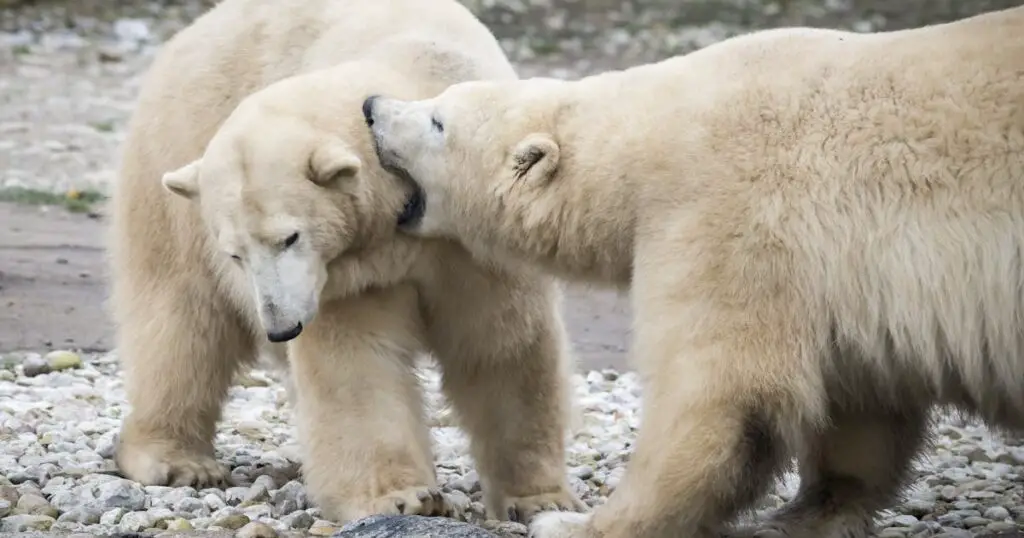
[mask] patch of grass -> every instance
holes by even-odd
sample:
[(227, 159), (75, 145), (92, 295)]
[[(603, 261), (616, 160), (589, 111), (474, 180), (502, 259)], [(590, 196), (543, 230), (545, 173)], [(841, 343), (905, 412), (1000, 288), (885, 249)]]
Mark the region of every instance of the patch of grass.
[(95, 122), (90, 124), (96, 131), (101, 132), (108, 133), (114, 131), (115, 125), (113, 121), (107, 120), (109, 121), (105, 121)]
[(27, 45), (20, 44), (14, 46), (12, 50), (13, 54), (17, 56), (21, 56), (31, 53), (31, 48)]
[(537, 39), (530, 43), (530, 47), (535, 54), (539, 56), (551, 56), (556, 54), (561, 51), (559, 44), (552, 40)]
[(89, 212), (96, 203), (106, 199), (103, 194), (95, 190), (75, 191), (70, 191), (66, 193), (57, 193), (20, 187), (0, 188), (0, 201), (29, 205), (40, 205), (61, 206), (72, 212), (79, 213)]

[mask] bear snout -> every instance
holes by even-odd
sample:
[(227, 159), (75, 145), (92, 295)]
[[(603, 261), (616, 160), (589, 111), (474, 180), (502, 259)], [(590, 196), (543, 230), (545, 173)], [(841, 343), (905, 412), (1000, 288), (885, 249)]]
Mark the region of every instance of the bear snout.
[(380, 97), (377, 95), (371, 95), (365, 99), (362, 105), (362, 112), (366, 123), (368, 127), (372, 127), (374, 123), (373, 114), (373, 109), (375, 101)]
[(288, 330), (275, 332), (269, 330), (267, 333), (268, 340), (273, 343), (279, 343), (291, 340), (299, 336), (303, 330), (303, 326), (301, 322), (298, 322), (295, 326)]

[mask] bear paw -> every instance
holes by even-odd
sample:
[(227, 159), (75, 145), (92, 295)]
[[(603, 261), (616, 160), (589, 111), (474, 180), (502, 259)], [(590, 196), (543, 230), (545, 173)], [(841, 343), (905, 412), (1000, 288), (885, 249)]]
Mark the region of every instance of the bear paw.
[(199, 489), (209, 487), (223, 488), (232, 485), (226, 468), (210, 455), (178, 450), (166, 450), (157, 445), (140, 446), (123, 443), (118, 446), (115, 458), (117, 465), (125, 477), (145, 485), (180, 487), (190, 486)]
[(589, 525), (591, 514), (587, 513), (556, 511), (538, 513), (529, 526), (529, 538), (592, 538), (596, 536), (591, 530)]
[(369, 515), (406, 515), (439, 516), (458, 518), (461, 514), (457, 506), (453, 503), (436, 487), (413, 487), (392, 492), (371, 501), (367, 511)]
[(589, 508), (574, 495), (566, 491), (555, 493), (549, 493), (523, 497), (512, 497), (507, 500), (508, 508), (508, 518), (512, 521), (527, 523), (537, 514), (543, 512), (560, 512), (564, 511), (575, 512), (584, 512)]

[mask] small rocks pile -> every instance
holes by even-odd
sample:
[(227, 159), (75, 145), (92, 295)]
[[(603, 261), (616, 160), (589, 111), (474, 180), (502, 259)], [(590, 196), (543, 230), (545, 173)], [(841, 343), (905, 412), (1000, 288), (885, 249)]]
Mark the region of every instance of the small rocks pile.
[[(79, 355), (65, 350), (45, 354), (10, 355), (0, 360), (0, 532), (49, 532), (104, 534), (119, 532), (234, 531), (243, 536), (333, 535), (342, 529), (337, 523), (325, 520), (310, 502), (300, 476), (286, 394), (274, 371), (255, 370), (239, 378), (232, 390), (217, 436), (218, 457), (230, 467), (235, 486), (224, 489), (145, 487), (120, 477), (111, 458), (120, 420), (128, 410), (115, 355)], [(882, 518), (882, 537), (967, 537), (1024, 529), (1024, 445), (1020, 440), (999, 438), (980, 425), (943, 419), (936, 431), (936, 447), (918, 467), (918, 479), (904, 502)], [(605, 370), (575, 376), (576, 433), (569, 447), (568, 463), (574, 489), (589, 506), (601, 504), (614, 489), (623, 474), (638, 426), (640, 389), (635, 374)], [(437, 372), (428, 366), (424, 371), (440, 483), (455, 501), (465, 504), (466, 520), (498, 537), (522, 537), (527, 533), (523, 525), (484, 520), (479, 479), (468, 453), (467, 438), (444, 411)], [(341, 536), (389, 536), (382, 531), (420, 523), (371, 520)], [(760, 510), (776, 508), (794, 495), (798, 480), (789, 474), (762, 503)]]

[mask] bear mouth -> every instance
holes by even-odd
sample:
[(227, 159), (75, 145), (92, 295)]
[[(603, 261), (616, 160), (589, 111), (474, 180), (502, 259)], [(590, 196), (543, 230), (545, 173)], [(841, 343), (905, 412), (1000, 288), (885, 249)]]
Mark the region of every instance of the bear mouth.
[(405, 168), (396, 164), (394, 159), (383, 150), (377, 138), (376, 133), (372, 133), (373, 145), (378, 161), (383, 169), (396, 177), (408, 186), (410, 190), (402, 209), (397, 218), (397, 227), (404, 229), (415, 228), (423, 218), (426, 206), (425, 193), (418, 183)]
[(397, 224), (399, 228), (409, 229), (417, 226), (422, 219), (425, 212), (425, 195), (422, 189), (412, 179), (406, 179), (412, 185), (412, 190), (406, 200), (401, 212), (398, 217)]
[(384, 170), (392, 174), (408, 187), (409, 191), (402, 209), (397, 218), (397, 227), (404, 229), (411, 229), (416, 227), (421, 221), (426, 209), (426, 196), (421, 186), (415, 181), (407, 170), (400, 166), (394, 165), (380, 155), (379, 159)]

